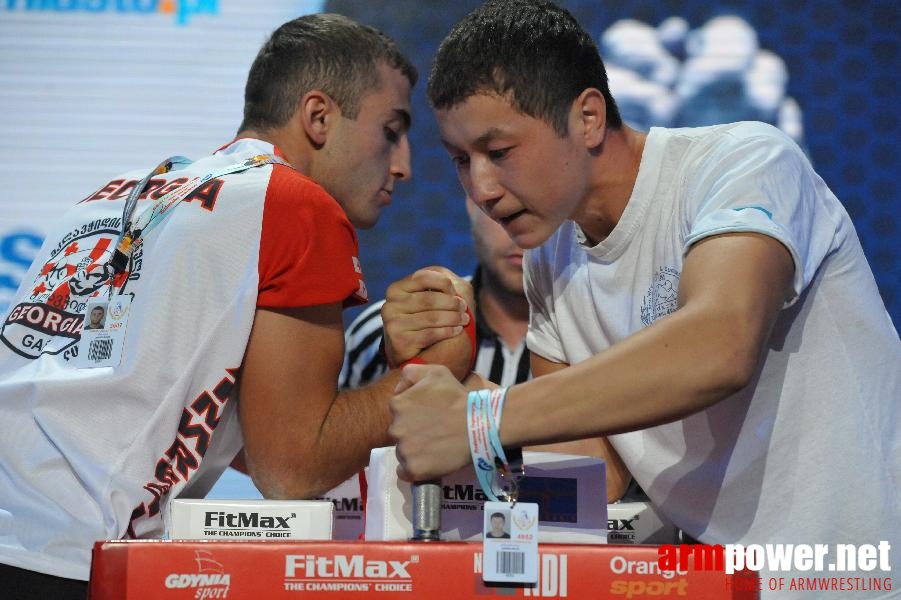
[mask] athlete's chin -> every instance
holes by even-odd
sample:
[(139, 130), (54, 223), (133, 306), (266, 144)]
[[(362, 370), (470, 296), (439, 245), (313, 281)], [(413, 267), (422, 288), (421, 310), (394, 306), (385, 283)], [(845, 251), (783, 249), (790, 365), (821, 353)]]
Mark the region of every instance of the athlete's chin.
[[(518, 247), (524, 250), (536, 248), (544, 243), (550, 236), (550, 234), (545, 235), (541, 232), (533, 229), (509, 228), (505, 228), (506, 232)], [(520, 269), (522, 263), (520, 258), (519, 265)]]
[(377, 217), (373, 219), (364, 220), (356, 222), (358, 223), (353, 223), (356, 229), (361, 230), (366, 230), (374, 228), (377, 224), (379, 219)]
[(356, 229), (361, 230), (365, 230), (370, 229), (376, 226), (381, 216), (381, 212), (378, 208), (373, 211), (359, 212), (353, 215), (348, 214), (348, 217)]

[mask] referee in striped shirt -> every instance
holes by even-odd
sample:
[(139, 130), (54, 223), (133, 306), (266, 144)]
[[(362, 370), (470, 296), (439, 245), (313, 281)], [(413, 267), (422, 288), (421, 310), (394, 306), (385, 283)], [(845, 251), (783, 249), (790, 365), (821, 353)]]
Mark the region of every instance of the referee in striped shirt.
[[(530, 377), (529, 354), (525, 347), (525, 338), (528, 325), (529, 307), (524, 293), (522, 267), (523, 251), (509, 237), (500, 225), (492, 220), (467, 199), (466, 203), (478, 265), (471, 280), (476, 301), (476, 328), (478, 349), (474, 370), (483, 377), (502, 386), (509, 386), (526, 380)], [(384, 300), (375, 303), (359, 314), (347, 329), (345, 336), (345, 358), (339, 381), (341, 388), (356, 388), (374, 381), (389, 370), (384, 351), (384, 328), (380, 313)]]

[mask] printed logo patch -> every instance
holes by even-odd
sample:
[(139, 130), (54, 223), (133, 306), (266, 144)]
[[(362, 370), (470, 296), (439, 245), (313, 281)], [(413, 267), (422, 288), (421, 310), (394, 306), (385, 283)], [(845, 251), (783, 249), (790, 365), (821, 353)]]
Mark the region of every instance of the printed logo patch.
[(197, 573), (180, 573), (176, 572), (166, 575), (163, 583), (167, 589), (188, 589), (193, 590), (195, 598), (227, 598), (230, 586), (230, 574), (226, 572), (223, 564), (214, 559), (211, 551), (194, 550), (195, 560), (197, 567)]
[(21, 356), (33, 359), (43, 354), (62, 354), (67, 361), (77, 356), (76, 342), (81, 338), (88, 302), (111, 284), (116, 288), (122, 288), (127, 280), (139, 279), (143, 252), (140, 248), (135, 251), (126, 272), (120, 274), (111, 282), (111, 271), (105, 267), (119, 232), (121, 218), (107, 218), (96, 220), (74, 229), (61, 239), (36, 276), (25, 300), (12, 307), (0, 330), (0, 338), (6, 346)]
[(677, 308), (678, 293), (680, 272), (672, 267), (660, 267), (643, 299), (641, 309), (641, 321), (646, 327), (658, 319), (674, 312)]

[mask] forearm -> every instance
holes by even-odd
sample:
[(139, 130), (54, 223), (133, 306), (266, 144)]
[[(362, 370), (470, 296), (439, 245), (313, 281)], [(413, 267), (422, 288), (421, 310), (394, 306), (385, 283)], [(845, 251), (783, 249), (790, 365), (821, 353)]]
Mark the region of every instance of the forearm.
[[(680, 279), (678, 310), (593, 356), (574, 365), (541, 375), (540, 368), (533, 380), (508, 389), (499, 435), (504, 446), (533, 446), (614, 434), (653, 426), (682, 418), (712, 405), (753, 382), (777, 314), (792, 291), (793, 262), (788, 251), (778, 241), (758, 234), (721, 235), (695, 244), (687, 256)], [(466, 390), (440, 370), (423, 368), (405, 370), (402, 390), (390, 403), (395, 416), (391, 426), (392, 435), (398, 440), (399, 474), (405, 479), (414, 480), (441, 476), (467, 464)]]
[(508, 393), (501, 435), (505, 444), (526, 445), (551, 443), (635, 430), (678, 419), (703, 409), (740, 389), (747, 383), (757, 361), (756, 350), (752, 356), (748, 350), (759, 346), (748, 338), (760, 338), (760, 333), (738, 331), (741, 327), (724, 315), (721, 320), (687, 308), (677, 312), (587, 360), (567, 368), (514, 387)]
[(399, 371), (393, 370), (372, 384), (359, 389), (342, 391), (337, 396), (324, 421), (315, 446), (310, 449), (311, 463), (311, 473), (319, 473), (319, 481), (311, 481), (311, 485), (321, 493), (327, 491), (367, 466), (372, 448), (389, 446), (394, 443), (387, 433), (391, 420), (391, 415), (388, 403), (399, 378)]
[(309, 435), (287, 437), (279, 450), (266, 452), (266, 456), (282, 455), (285, 459), (264, 464), (249, 464), (253, 478), (265, 498), (295, 499), (319, 497), (368, 465), (371, 449), (393, 444), (387, 433), (391, 418), (388, 402), (398, 378), (397, 371), (392, 371), (371, 385), (359, 389), (342, 391), (336, 394), (316, 429), (312, 429), (309, 423), (294, 423), (291, 428), (297, 431), (309, 430)]
[(340, 304), (278, 310), (261, 309), (257, 312), (239, 380), (239, 415), (245, 446), (245, 458), (249, 474), (264, 496), (270, 498), (309, 498), (318, 496), (368, 464), (369, 449), (391, 443), (386, 434), (390, 418), (388, 406), (398, 375), (390, 374), (366, 389), (354, 392), (337, 392), (338, 374), (343, 354), (343, 332)]

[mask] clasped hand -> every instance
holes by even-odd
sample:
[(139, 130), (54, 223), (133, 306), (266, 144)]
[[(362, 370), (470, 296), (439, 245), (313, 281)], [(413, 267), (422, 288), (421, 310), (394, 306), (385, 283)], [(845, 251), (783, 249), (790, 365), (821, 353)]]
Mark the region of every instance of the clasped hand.
[(385, 352), (390, 365), (399, 365), (416, 356), (431, 364), (441, 364), (446, 366), (461, 380), (468, 375), (473, 349), (463, 329), (469, 322), (470, 317), (466, 312), (467, 308), (475, 306), (471, 284), (443, 267), (427, 267), (389, 286), (381, 313), (385, 329)]

